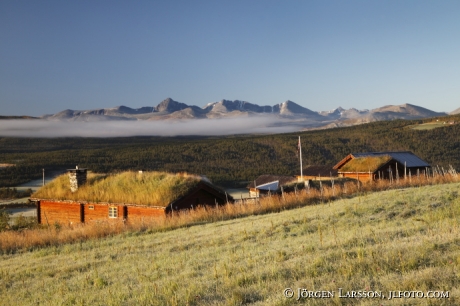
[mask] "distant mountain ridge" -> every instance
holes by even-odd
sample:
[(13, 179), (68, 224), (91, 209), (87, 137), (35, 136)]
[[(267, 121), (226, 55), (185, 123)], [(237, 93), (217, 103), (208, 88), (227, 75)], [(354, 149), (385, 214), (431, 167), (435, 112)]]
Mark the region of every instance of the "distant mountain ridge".
[(450, 115), (459, 114), (460, 114), (460, 108), (457, 109), (449, 113)]
[(290, 100), (271, 106), (267, 105), (263, 106), (240, 100), (224, 100), (209, 103), (202, 107), (190, 105), (168, 98), (160, 102), (157, 106), (143, 107), (135, 109), (125, 106), (87, 110), (74, 110), (68, 109), (55, 114), (47, 115), (40, 118), (48, 120), (71, 121), (88, 121), (92, 122), (99, 121), (128, 120), (173, 120), (190, 119), (233, 118), (253, 116), (266, 116), (295, 122), (299, 127), (328, 127), (347, 126), (375, 121), (399, 119), (413, 119), (434, 117), (448, 115), (444, 113), (435, 112), (425, 108), (410, 104), (396, 105), (388, 105), (370, 110), (344, 109), (340, 107), (330, 111), (316, 112), (297, 104)]

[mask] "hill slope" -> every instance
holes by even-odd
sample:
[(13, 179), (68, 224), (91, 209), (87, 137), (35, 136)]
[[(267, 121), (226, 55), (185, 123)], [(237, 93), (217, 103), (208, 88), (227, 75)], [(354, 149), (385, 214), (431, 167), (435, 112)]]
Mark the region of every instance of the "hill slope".
[[(91, 304), (208, 305), (294, 305), (298, 289), (331, 291), (335, 297), (301, 300), (309, 305), (335, 305), (339, 304), (362, 305), (392, 305), (433, 303), (437, 305), (458, 305), (460, 301), (460, 280), (458, 273), (460, 266), (460, 229), (458, 222), (460, 215), (459, 183), (408, 189), (387, 191), (321, 205), (209, 224), (203, 224), (165, 232), (128, 233), (110, 238), (42, 249), (19, 254), (3, 255), (0, 264), (2, 302), (7, 304)], [(449, 299), (404, 298), (389, 300), (389, 291), (449, 291)], [(375, 292), (383, 298), (338, 298), (340, 287), (344, 294), (350, 291)], [(283, 296), (284, 288), (293, 288), (295, 297), (289, 299)]]
[(451, 115), (460, 114), (460, 108), (457, 108), (457, 109), (449, 113)]

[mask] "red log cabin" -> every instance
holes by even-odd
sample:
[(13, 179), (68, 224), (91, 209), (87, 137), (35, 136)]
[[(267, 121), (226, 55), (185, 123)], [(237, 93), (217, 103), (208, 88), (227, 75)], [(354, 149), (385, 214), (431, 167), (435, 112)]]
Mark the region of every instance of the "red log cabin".
[(136, 222), (145, 219), (168, 215), (171, 211), (176, 211), (195, 208), (199, 206), (211, 206), (222, 205), (233, 201), (232, 197), (203, 177), (186, 174), (172, 174), (161, 172), (126, 172), (112, 175), (92, 174), (87, 175), (86, 169), (76, 169), (69, 170), (69, 174), (60, 176), (33, 194), (31, 200), (36, 203), (38, 223), (51, 225), (55, 223), (70, 224), (85, 223), (98, 220), (123, 220), (131, 222)]
[(392, 179), (409, 175), (416, 176), (414, 175), (424, 174), (430, 166), (430, 165), (411, 152), (407, 151), (402, 152), (379, 152), (353, 153), (348, 155), (332, 168), (338, 171), (338, 177), (356, 179), (363, 182), (376, 180), (377, 179)]

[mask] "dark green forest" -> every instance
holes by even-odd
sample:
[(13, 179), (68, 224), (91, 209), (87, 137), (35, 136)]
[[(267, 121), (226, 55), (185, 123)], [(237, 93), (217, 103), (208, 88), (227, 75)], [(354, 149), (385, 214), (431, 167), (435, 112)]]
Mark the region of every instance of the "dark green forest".
[[(310, 131), (286, 134), (207, 137), (145, 137), (97, 138), (0, 138), (0, 163), (11, 163), (17, 166), (0, 169), (0, 187), (14, 186), (41, 177), (43, 167), (47, 173), (54, 171), (62, 172), (77, 165), (95, 172), (112, 172), (126, 170), (157, 170), (173, 172), (186, 172), (206, 175), (214, 182), (223, 186), (243, 186), (248, 181), (262, 174), (296, 175), (299, 171), (299, 160), (297, 154), (297, 136), (301, 136), (303, 160), (303, 165), (334, 165), (349, 153), (372, 151), (412, 151), (430, 164), (445, 167), (452, 165), (455, 169), (460, 169), (460, 125), (456, 124), (430, 130), (414, 130), (408, 126), (430, 121), (430, 120), (400, 120), (376, 122), (352, 127)], [(460, 115), (449, 116), (448, 120), (460, 121)]]

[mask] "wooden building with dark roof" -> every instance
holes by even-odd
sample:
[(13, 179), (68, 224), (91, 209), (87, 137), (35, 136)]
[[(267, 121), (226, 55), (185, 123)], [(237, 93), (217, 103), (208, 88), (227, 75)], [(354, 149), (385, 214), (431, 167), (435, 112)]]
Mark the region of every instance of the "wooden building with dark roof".
[(408, 175), (413, 175), (422, 174), (426, 172), (430, 165), (411, 152), (407, 151), (401, 152), (377, 152), (353, 153), (348, 155), (333, 167), (338, 171), (338, 175), (339, 177), (356, 179), (362, 181), (372, 181), (378, 179), (393, 179), (399, 177), (404, 177)]
[[(333, 166), (321, 165), (311, 165), (303, 169), (303, 179), (306, 180), (323, 180), (337, 178), (338, 174), (338, 173), (337, 169), (334, 169)], [(301, 176), (299, 175), (297, 176), (298, 180), (301, 180)]]
[(262, 175), (257, 178), (248, 184), (247, 188), (248, 188), (250, 193), (250, 197), (258, 197), (261, 195), (265, 195), (277, 193), (281, 192), (281, 188), (289, 188), (289, 184), (290, 185), (297, 183), (297, 178), (293, 176), (268, 175), (267, 175)]

